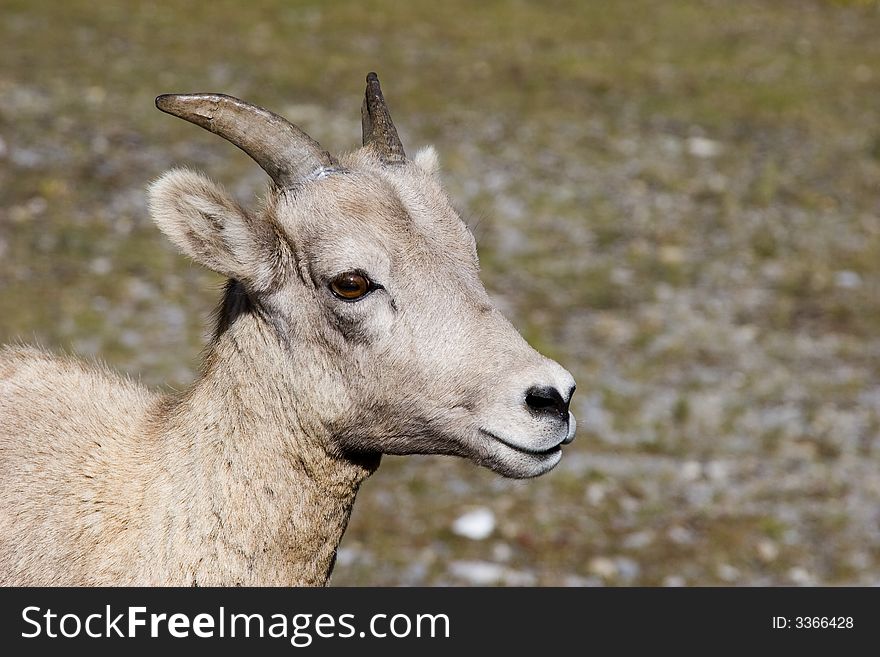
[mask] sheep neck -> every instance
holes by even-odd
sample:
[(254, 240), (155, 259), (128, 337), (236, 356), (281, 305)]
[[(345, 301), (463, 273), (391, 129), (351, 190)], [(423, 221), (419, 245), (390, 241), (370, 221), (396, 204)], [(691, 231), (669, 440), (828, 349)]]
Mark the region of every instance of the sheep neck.
[(175, 523), (179, 534), (171, 542), (184, 544), (174, 550), (186, 556), (179, 564), (169, 557), (170, 579), (200, 585), (254, 584), (319, 585), (326, 584), (360, 484), (378, 466), (378, 458), (358, 460), (332, 453), (330, 435), (318, 422), (304, 420), (311, 416), (296, 394), (296, 384), (270, 326), (255, 313), (243, 312), (222, 328), (208, 348), (201, 377), (189, 391), (176, 400), (167, 413), (168, 477), (175, 494), (170, 509), (187, 511), (189, 518)]

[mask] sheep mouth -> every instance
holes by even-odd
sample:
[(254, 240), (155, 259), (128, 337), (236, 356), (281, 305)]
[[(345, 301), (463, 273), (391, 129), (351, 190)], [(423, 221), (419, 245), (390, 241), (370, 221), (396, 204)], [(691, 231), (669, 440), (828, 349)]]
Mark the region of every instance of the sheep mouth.
[(484, 435), (500, 443), (506, 447), (522, 454), (538, 457), (546, 457), (555, 455), (562, 451), (562, 445), (564, 441), (544, 450), (530, 449), (514, 444), (491, 432), (484, 429), (480, 428), (480, 432)]

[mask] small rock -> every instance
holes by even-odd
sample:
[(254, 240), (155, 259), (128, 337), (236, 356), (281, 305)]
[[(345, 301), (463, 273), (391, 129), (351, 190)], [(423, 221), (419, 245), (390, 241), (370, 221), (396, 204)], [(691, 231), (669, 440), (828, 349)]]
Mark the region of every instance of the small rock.
[(700, 463), (696, 461), (688, 461), (682, 464), (680, 472), (683, 479), (687, 481), (693, 481), (699, 478), (702, 474), (702, 467)]
[(834, 280), (837, 287), (845, 289), (854, 289), (860, 287), (862, 283), (862, 277), (856, 272), (845, 270), (835, 272)]
[(788, 572), (788, 576), (796, 585), (805, 586), (811, 586), (814, 582), (814, 578), (807, 570), (801, 567), (793, 567)]
[(361, 550), (356, 547), (338, 547), (336, 555), (336, 565), (339, 567), (347, 567), (352, 565), (359, 560)]
[(726, 480), (728, 476), (728, 466), (724, 461), (711, 461), (706, 464), (706, 473), (709, 479), (720, 482)]
[(618, 574), (618, 567), (614, 560), (606, 557), (595, 557), (590, 560), (588, 567), (589, 572), (597, 576), (607, 580), (616, 578)]
[(627, 285), (631, 283), (633, 279), (633, 272), (631, 269), (620, 267), (615, 267), (611, 269), (609, 277), (612, 282), (618, 285)]
[(660, 247), (658, 256), (661, 263), (669, 265), (680, 265), (684, 260), (684, 252), (682, 248), (676, 245), (664, 245)]
[(569, 587), (600, 587), (604, 585), (601, 579), (594, 577), (585, 577), (573, 574), (565, 575), (562, 581), (562, 586)]
[(702, 137), (688, 137), (687, 144), (687, 149), (689, 154), (700, 158), (713, 158), (720, 154), (722, 150), (722, 145), (716, 141)]
[(419, 561), (414, 561), (405, 569), (402, 575), (403, 579), (408, 586), (414, 586), (423, 583), (428, 575), (429, 569), (426, 563)]
[(861, 571), (869, 570), (871, 566), (871, 559), (868, 553), (860, 551), (849, 556), (848, 562), (852, 567)]
[(592, 483), (587, 486), (586, 495), (588, 501), (591, 505), (596, 506), (600, 504), (605, 499), (607, 492), (607, 486), (600, 483)]
[(768, 563), (776, 560), (779, 554), (779, 549), (775, 542), (769, 539), (763, 539), (757, 543), (757, 550), (759, 558), (766, 563)]
[(455, 520), (452, 526), (453, 533), (474, 540), (483, 540), (489, 537), (495, 529), (496, 522), (494, 513), (489, 509), (485, 507), (480, 507), (464, 514)]
[(645, 548), (646, 547), (653, 543), (655, 536), (654, 532), (650, 530), (643, 530), (645, 531), (636, 532), (629, 535), (623, 540), (623, 547), (636, 550)]
[(106, 275), (112, 271), (112, 263), (110, 259), (104, 256), (100, 256), (93, 259), (90, 264), (90, 268), (93, 273), (100, 276)]
[(740, 576), (740, 571), (735, 567), (726, 563), (721, 563), (717, 569), (717, 574), (720, 579), (728, 583), (736, 581)]
[(454, 561), (449, 564), (449, 571), (451, 575), (476, 585), (486, 586), (501, 583), (513, 586), (533, 586), (537, 580), (534, 574), (526, 571), (520, 571), (507, 568), (501, 565), (485, 561)]
[(508, 562), (513, 556), (514, 552), (510, 545), (502, 542), (498, 542), (493, 545), (492, 551), (492, 555), (495, 560), (501, 562)]
[(637, 579), (641, 572), (641, 565), (635, 560), (628, 557), (617, 557), (614, 561), (617, 572), (621, 580), (628, 583), (631, 583)]
[(45, 159), (39, 152), (33, 149), (12, 149), (10, 156), (13, 164), (19, 168), (30, 169), (35, 168), (43, 163)]
[(477, 585), (485, 585), (498, 584), (503, 578), (505, 568), (499, 564), (483, 561), (454, 561), (449, 564), (449, 572), (454, 576)]
[(677, 525), (670, 528), (667, 532), (668, 538), (673, 542), (680, 545), (688, 545), (693, 543), (695, 539), (693, 532), (681, 526)]
[(728, 187), (728, 181), (726, 177), (718, 173), (713, 173), (707, 180), (707, 186), (709, 190), (715, 193), (720, 193), (726, 191)]

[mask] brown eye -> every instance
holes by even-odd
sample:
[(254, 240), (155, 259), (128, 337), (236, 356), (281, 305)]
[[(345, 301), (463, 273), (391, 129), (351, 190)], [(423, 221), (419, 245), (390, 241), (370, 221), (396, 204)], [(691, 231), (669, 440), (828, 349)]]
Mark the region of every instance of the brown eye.
[(336, 296), (344, 300), (356, 300), (364, 296), (373, 289), (373, 285), (367, 277), (360, 273), (355, 271), (338, 274), (330, 283), (330, 289)]

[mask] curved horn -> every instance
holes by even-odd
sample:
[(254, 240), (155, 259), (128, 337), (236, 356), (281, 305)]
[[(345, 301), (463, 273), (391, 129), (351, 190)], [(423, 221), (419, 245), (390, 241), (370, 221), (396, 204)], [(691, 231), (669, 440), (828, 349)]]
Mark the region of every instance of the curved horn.
[(376, 73), (370, 72), (366, 79), (367, 83), (365, 97), (361, 111), (362, 116), (363, 144), (374, 149), (383, 161), (388, 164), (402, 163), (407, 159), (402, 145), (384, 99)]
[(155, 102), (158, 109), (200, 126), (222, 137), (245, 152), (261, 166), (277, 185), (282, 188), (293, 186), (307, 176), (324, 167), (337, 166), (334, 158), (315, 141), (297, 127), (282, 117), (265, 109), (224, 94), (165, 94), (157, 97)]

